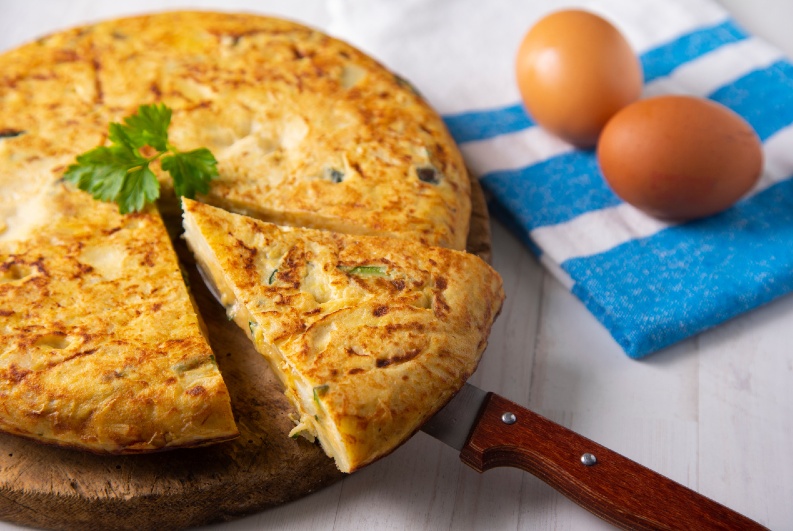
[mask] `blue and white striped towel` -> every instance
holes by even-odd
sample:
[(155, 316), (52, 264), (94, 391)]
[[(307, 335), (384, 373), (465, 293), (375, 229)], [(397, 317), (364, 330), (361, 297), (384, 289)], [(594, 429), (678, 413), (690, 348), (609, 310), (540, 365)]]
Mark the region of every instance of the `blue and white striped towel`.
[[(607, 0), (583, 2), (532, 2), (464, 0), (361, 2), (354, 0), (336, 0), (331, 3), (332, 32), (361, 47), (415, 83), (446, 120), (470, 167), (493, 198), (490, 211), (510, 225), (539, 256), (544, 265), (590, 309), (631, 357), (638, 358), (704, 330), (793, 290), (793, 65), (778, 50), (741, 29), (724, 10), (707, 0)], [(640, 56), (645, 76), (645, 96), (675, 92), (710, 97), (739, 113), (754, 127), (763, 142), (766, 161), (762, 180), (749, 196), (728, 211), (704, 220), (675, 226), (652, 219), (619, 200), (604, 183), (593, 152), (576, 150), (535, 126), (521, 106), (513, 72), (514, 55), (524, 32), (547, 12), (574, 5), (600, 13), (617, 25)]]

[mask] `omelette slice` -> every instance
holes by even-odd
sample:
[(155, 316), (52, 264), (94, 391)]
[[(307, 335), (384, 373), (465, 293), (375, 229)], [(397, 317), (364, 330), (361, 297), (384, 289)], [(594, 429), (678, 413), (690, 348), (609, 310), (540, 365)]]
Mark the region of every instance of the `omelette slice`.
[[(73, 447), (100, 453), (128, 454), (207, 444), (236, 437), (238, 433), (232, 414), (229, 397), (189, 295), (167, 232), (158, 213), (152, 208), (138, 214), (122, 216), (115, 205), (100, 202), (62, 182), (53, 182), (23, 200), (18, 192), (19, 206), (0, 231), (0, 430), (55, 445)], [(6, 196), (11, 195), (8, 188), (0, 188)]]
[(183, 199), (185, 237), (206, 277), (214, 284), (230, 318), (243, 328), (279, 377), (297, 414), (293, 434), (317, 439), (342, 472), (351, 472), (390, 452), (409, 437), (457, 392), (475, 369), (504, 296), (500, 276), (477, 256), (392, 238), (346, 235), (312, 229), (282, 227)]

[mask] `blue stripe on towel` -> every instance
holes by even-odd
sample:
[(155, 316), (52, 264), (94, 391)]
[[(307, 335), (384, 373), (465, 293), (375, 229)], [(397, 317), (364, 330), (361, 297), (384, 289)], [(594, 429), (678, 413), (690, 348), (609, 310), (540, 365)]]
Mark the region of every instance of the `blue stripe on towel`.
[(507, 107), (489, 110), (474, 111), (456, 115), (449, 115), (442, 117), (456, 142), (461, 143), (477, 140), (481, 140), (526, 129), (536, 124), (527, 115), (521, 104), (515, 104)]
[(698, 58), (724, 45), (745, 39), (749, 36), (731, 19), (716, 25), (699, 29), (676, 38), (668, 43), (659, 46), (641, 55), (640, 59), (643, 67), (645, 83), (667, 75), (683, 64)]
[[(746, 34), (730, 19), (717, 25), (698, 29), (648, 51), (641, 55), (640, 59), (644, 70), (645, 82), (667, 75), (676, 68), (721, 46), (747, 38)], [(474, 111), (453, 115), (444, 116), (445, 123), (457, 143), (483, 140), (504, 134), (513, 133), (535, 125), (534, 121), (528, 116), (520, 103), (500, 108)]]
[[(524, 168), (492, 172), (481, 177), (482, 186), (494, 195), (497, 200), (513, 211), (515, 217), (526, 224), (527, 230), (566, 222), (584, 213), (617, 205), (621, 202), (609, 189), (599, 170), (594, 151), (571, 151)], [(793, 122), (793, 65), (785, 61), (780, 61), (766, 68), (756, 70), (715, 91), (710, 97), (732, 109), (746, 118), (764, 140)]]
[(612, 192), (600, 174), (594, 151), (572, 151), (525, 168), (493, 172), (482, 177), (480, 182), (525, 227), (524, 231), (543, 226), (556, 224), (573, 218), (583, 213), (619, 204), (621, 200)]
[(735, 82), (719, 89), (710, 95), (710, 98), (730, 108), (745, 118), (752, 126), (763, 141), (782, 128), (793, 122), (793, 65), (786, 61), (779, 61), (766, 68), (753, 71)]
[(575, 282), (573, 292), (606, 327), (631, 357), (638, 358), (706, 329), (793, 290), (793, 192), (793, 180), (785, 180), (751, 197), (722, 214), (691, 223), (672, 227), (646, 238), (625, 243), (601, 254), (568, 260), (562, 266)]

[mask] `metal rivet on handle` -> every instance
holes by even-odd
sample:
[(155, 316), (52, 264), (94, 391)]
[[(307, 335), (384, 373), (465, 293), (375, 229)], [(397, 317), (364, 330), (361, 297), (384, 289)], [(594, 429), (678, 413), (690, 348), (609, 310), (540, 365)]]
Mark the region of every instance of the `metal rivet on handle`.
[(596, 456), (590, 453), (584, 453), (581, 457), (581, 462), (586, 466), (591, 466), (596, 464), (597, 462)]
[(515, 414), (511, 412), (507, 412), (503, 413), (501, 418), (504, 423), (510, 425), (515, 423), (517, 419), (516, 418)]

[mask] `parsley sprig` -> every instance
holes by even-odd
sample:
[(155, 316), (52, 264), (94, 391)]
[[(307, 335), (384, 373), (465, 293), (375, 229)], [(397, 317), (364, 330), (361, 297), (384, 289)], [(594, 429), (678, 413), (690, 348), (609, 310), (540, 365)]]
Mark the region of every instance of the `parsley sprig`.
[[(175, 192), (178, 196), (194, 197), (196, 193), (208, 193), (210, 181), (218, 176), (217, 161), (210, 151), (205, 148), (182, 152), (168, 142), (168, 132), (172, 111), (165, 104), (140, 106), (136, 114), (124, 118), (123, 123), (110, 123), (108, 137), (110, 145), (97, 147), (77, 157), (76, 164), (70, 165), (64, 175), (65, 179), (100, 200), (116, 202), (122, 214), (141, 210), (147, 203), (155, 201), (159, 196), (159, 182), (148, 165), (159, 159), (162, 170), (170, 172)], [(146, 146), (150, 147), (145, 156), (140, 150)], [(156, 151), (153, 155), (147, 156), (151, 150)]]

